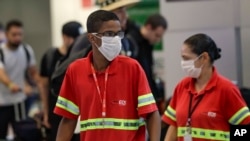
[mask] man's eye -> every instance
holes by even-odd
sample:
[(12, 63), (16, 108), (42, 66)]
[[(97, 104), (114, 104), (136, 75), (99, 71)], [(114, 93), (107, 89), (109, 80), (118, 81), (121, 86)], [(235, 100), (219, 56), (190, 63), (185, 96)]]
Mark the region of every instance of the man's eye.
[(107, 36), (114, 36), (114, 33), (113, 32), (109, 32), (108, 31)]

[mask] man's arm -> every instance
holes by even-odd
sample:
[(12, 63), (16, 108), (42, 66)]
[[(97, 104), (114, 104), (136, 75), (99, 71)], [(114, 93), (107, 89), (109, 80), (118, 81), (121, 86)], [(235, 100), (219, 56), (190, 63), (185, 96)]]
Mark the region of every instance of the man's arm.
[(56, 141), (70, 141), (74, 132), (75, 126), (76, 128), (77, 120), (73, 119), (70, 119), (63, 117), (60, 123), (57, 134)]
[(0, 82), (2, 82), (5, 86), (9, 88), (12, 93), (16, 93), (16, 92), (20, 91), (20, 87), (18, 86), (13, 82), (12, 82), (6, 73), (4, 69), (5, 68), (0, 68)]
[(147, 128), (149, 135), (150, 141), (158, 141), (160, 140), (161, 126), (161, 121), (160, 116), (158, 111), (154, 111), (154, 112), (149, 114), (146, 121), (147, 127)]
[(177, 141), (177, 130), (175, 126), (171, 125), (170, 125), (167, 131), (166, 136), (164, 140), (165, 141)]
[(48, 100), (49, 90), (49, 81), (48, 77), (41, 77), (40, 90), (40, 94), (41, 100), (43, 107), (43, 123), (46, 127), (50, 127), (49, 118), (49, 110), (48, 106), (49, 104)]
[(28, 72), (31, 77), (36, 83), (37, 87), (38, 87), (41, 100), (42, 103), (43, 117), (44, 115), (43, 120), (44, 124), (46, 127), (50, 127), (49, 123), (48, 122), (48, 78), (46, 77), (40, 77), (40, 76), (37, 69), (36, 70), (36, 66), (31, 66), (28, 68)]

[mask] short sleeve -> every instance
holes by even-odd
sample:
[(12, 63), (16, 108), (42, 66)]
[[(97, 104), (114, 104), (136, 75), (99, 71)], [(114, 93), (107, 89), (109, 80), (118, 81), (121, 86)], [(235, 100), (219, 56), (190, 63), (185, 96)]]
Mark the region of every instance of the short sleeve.
[(45, 53), (42, 58), (41, 60), (40, 67), (40, 75), (44, 77), (49, 77), (49, 72), (47, 71), (48, 69), (47, 68), (47, 64), (46, 66), (47, 62), (47, 58), (46, 60), (47, 56), (47, 54)]
[(138, 65), (138, 70), (137, 74), (138, 78), (138, 106), (137, 104), (139, 115), (143, 117), (149, 113), (151, 113), (158, 110), (156, 105), (155, 100), (149, 86), (148, 81), (146, 77), (145, 73), (139, 64)]
[(65, 75), (61, 89), (57, 101), (54, 111), (54, 113), (55, 113), (61, 116), (72, 119), (77, 119), (79, 114), (79, 108), (76, 99), (76, 94), (73, 87), (74, 87), (74, 85), (72, 79), (71, 67), (69, 67)]
[[(2, 59), (1, 59), (0, 60), (0, 68), (4, 69), (2, 68), (4, 68), (4, 63), (3, 65)], [(0, 58), (4, 57), (2, 56), (1, 55), (3, 54), (1, 54), (0, 53)], [(1, 47), (1, 46), (0, 45), (0, 47)]]
[(30, 59), (29, 64), (30, 68), (32, 66), (34, 66), (36, 65), (36, 61), (34, 52), (31, 46), (27, 45), (26, 47), (30, 55)]
[(170, 102), (165, 111), (163, 115), (162, 114), (162, 119), (165, 123), (175, 126), (177, 125), (176, 120), (176, 113), (177, 97), (178, 97), (177, 94), (178, 84), (174, 91), (173, 97), (171, 98)]
[(246, 105), (246, 104), (239, 91), (237, 87), (232, 86), (232, 87), (226, 89), (225, 92), (226, 93), (225, 97), (225, 101), (224, 105), (225, 107), (223, 108), (225, 112), (224, 113), (226, 117), (230, 124), (236, 125), (241, 124), (250, 124), (250, 114), (249, 109)]

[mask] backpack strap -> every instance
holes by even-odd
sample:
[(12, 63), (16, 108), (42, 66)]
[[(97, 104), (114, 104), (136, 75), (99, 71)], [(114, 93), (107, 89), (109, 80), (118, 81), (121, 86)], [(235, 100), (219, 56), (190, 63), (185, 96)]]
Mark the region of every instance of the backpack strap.
[(133, 37), (129, 34), (126, 35), (126, 36), (128, 40), (129, 40), (131, 44), (130, 45), (132, 49), (132, 58), (137, 58), (138, 56), (139, 51), (139, 47), (137, 43)]
[(4, 56), (2, 48), (0, 46), (0, 59), (4, 65)]
[(53, 47), (49, 49), (46, 56), (46, 62), (47, 64), (46, 65), (47, 73), (50, 73), (51, 71), (52, 66), (53, 68), (52, 63), (53, 62), (55, 55), (55, 53), (57, 49), (56, 47)]
[(27, 45), (25, 44), (23, 44), (23, 46), (25, 53), (27, 61), (27, 68), (29, 65), (31, 60), (31, 56), (29, 50), (28, 52)]

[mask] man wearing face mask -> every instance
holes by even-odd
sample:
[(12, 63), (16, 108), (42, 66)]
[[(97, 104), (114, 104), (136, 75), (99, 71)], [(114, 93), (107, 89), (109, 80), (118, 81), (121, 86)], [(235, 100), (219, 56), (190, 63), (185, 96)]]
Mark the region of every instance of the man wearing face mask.
[(145, 141), (145, 123), (147, 127), (151, 141), (158, 141), (160, 137), (160, 127), (159, 114), (153, 96), (151, 92), (144, 72), (140, 65), (134, 60), (128, 57), (119, 55), (121, 48), (121, 40), (124, 35), (118, 18), (114, 13), (102, 10), (99, 10), (91, 13), (87, 20), (87, 24), (88, 38), (92, 46), (92, 52), (90, 52), (86, 58), (79, 59), (71, 64), (67, 70), (54, 112), (64, 117), (63, 118), (59, 127), (57, 137), (57, 141), (69, 141), (76, 124), (78, 116), (80, 116), (81, 125), (81, 141), (87, 141), (92, 140), (101, 141), (99, 140), (112, 141), (116, 140), (123, 141)]
[(165, 141), (175, 141), (179, 140), (190, 141), (207, 141), (230, 140), (230, 125), (241, 125), (250, 124), (250, 113), (248, 108), (237, 87), (229, 80), (219, 74), (213, 64), (215, 60), (219, 59), (221, 50), (216, 45), (212, 38), (205, 34), (195, 34), (184, 41), (184, 43), (181, 49), (181, 58), (182, 56), (181, 67), (188, 76), (178, 83), (175, 89), (169, 105), (166, 110), (162, 118), (162, 120), (170, 125), (166, 135)]
[[(58, 95), (61, 87), (64, 76), (69, 65), (71, 63), (75, 60), (81, 58), (86, 57), (88, 53), (91, 49), (91, 44), (88, 39), (87, 37), (87, 33), (86, 33), (77, 38), (77, 39), (69, 53), (70, 54), (69, 56), (64, 62), (57, 66), (51, 77), (51, 89), (55, 95)], [(135, 4), (139, 2), (141, 0), (98, 0), (98, 4), (99, 4), (101, 9), (104, 10), (111, 11), (118, 16), (119, 20), (121, 21), (121, 25), (123, 30), (128, 30), (127, 26), (128, 22), (127, 11), (127, 7)], [(136, 48), (139, 48), (138, 47), (126, 38), (126, 34), (121, 40), (122, 44), (122, 48), (120, 52), (120, 54), (122, 54), (130, 57), (135, 58), (135, 57), (137, 53)], [(132, 26), (131, 21), (129, 25), (129, 28), (133, 27)]]
[[(128, 20), (127, 7), (131, 6), (141, 1), (139, 0), (98, 0), (97, 2), (100, 7), (101, 11), (102, 10), (110, 11), (116, 14), (121, 22), (122, 29), (125, 31), (125, 35), (126, 34), (128, 30), (133, 30), (133, 27), (136, 26), (133, 22), (129, 22), (128, 24)], [(136, 48), (134, 44), (125, 36), (121, 41), (122, 41), (122, 45), (121, 54), (124, 55), (134, 58), (137, 54)], [(84, 34), (77, 39), (76, 43), (73, 47), (70, 53), (70, 56), (73, 56), (78, 52), (85, 48), (90, 44), (87, 38), (87, 34)]]
[(12, 20), (7, 23), (6, 28), (6, 34), (7, 42), (0, 46), (1, 51), (0, 60), (0, 123), (0, 140), (5, 140), (9, 123), (15, 128), (16, 122), (26, 119), (26, 106), (25, 104), (26, 96), (24, 92), (25, 82), (25, 74), (28, 74), (29, 77), (30, 75), (33, 81), (34, 79), (36, 83), (39, 87), (39, 77), (38, 72), (35, 65), (36, 63), (34, 53), (32, 49), (29, 45), (23, 43), (23, 26), (21, 22), (17, 20)]

